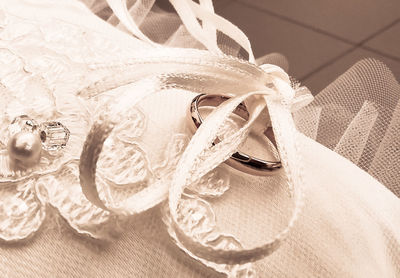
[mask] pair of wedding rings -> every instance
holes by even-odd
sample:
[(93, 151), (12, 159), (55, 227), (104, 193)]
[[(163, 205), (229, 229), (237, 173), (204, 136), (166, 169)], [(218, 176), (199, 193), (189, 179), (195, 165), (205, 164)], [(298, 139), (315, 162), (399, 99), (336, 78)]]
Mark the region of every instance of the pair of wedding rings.
[[(270, 161), (254, 157), (238, 151), (231, 156), (225, 163), (238, 170), (252, 175), (261, 176), (270, 175), (277, 172), (277, 170), (281, 169), (282, 165), (280, 161)], [(220, 95), (214, 95), (198, 94), (192, 101), (189, 107), (189, 124), (193, 131), (195, 132), (198, 127), (202, 124), (203, 120), (199, 107), (216, 107), (231, 97)], [(244, 120), (249, 120), (249, 113), (245, 104), (242, 103), (232, 112)], [(273, 136), (272, 127), (267, 127), (264, 132), (264, 135), (276, 146), (275, 138)]]

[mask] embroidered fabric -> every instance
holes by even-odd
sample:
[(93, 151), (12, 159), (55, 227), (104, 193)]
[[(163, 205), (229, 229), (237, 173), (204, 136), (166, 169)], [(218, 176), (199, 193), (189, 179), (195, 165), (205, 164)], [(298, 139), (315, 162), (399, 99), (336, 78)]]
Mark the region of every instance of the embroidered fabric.
[[(289, 79), (279, 68), (268, 65), (260, 68), (233, 57), (211, 55), (203, 51), (164, 48), (147, 44), (113, 28), (94, 16), (82, 5), (73, 1), (17, 1), (3, 6), (1, 38), (2, 48), (2, 107), (6, 114), (2, 119), (2, 170), (0, 228), (1, 239), (7, 243), (36, 236), (24, 246), (0, 245), (0, 274), (5, 277), (44, 276), (102, 277), (119, 276), (152, 277), (217, 277), (217, 273), (202, 266), (174, 248), (168, 233), (187, 254), (214, 269), (231, 277), (360, 276), (399, 276), (398, 222), (399, 202), (397, 197), (353, 164), (300, 134), (292, 126), (290, 104), (299, 130), (339, 153), (369, 172), (396, 193), (398, 157), (395, 145), (398, 123), (396, 105), (399, 94), (399, 84), (384, 66), (374, 61), (364, 61), (346, 73), (319, 95), (311, 105), (300, 110), (297, 105), (309, 100), (303, 90), (288, 85)], [(28, 173), (14, 172), (6, 167), (8, 157), (5, 152), (8, 138), (7, 130), (13, 116), (28, 114), (38, 120), (58, 119), (71, 129), (71, 140), (59, 157), (42, 157), (41, 163)], [(266, 179), (251, 177), (219, 164), (240, 146), (261, 153), (260, 145), (244, 144), (252, 122), (272, 123), (286, 172)], [(186, 108), (196, 93), (229, 93), (240, 96), (211, 113), (191, 141), (186, 124)], [(219, 131), (232, 122), (225, 120), (237, 104), (252, 94), (265, 94), (269, 115), (263, 98), (255, 98), (249, 107), (252, 117), (244, 126), (239, 126), (215, 147), (209, 147)], [(55, 209), (75, 231), (93, 238), (108, 238), (118, 232), (120, 237), (109, 244), (81, 240), (64, 230), (60, 232), (44, 228), (55, 226), (50, 207)], [(98, 157), (95, 188), (80, 187), (79, 179), (92, 171), (90, 148), (95, 148), (102, 132), (108, 136)], [(308, 187), (303, 214), (279, 250), (266, 259), (250, 263), (275, 251), (297, 215), (299, 207), (292, 200), (300, 201), (304, 184)], [(134, 6), (142, 16), (139, 26), (144, 27), (154, 1), (137, 1)], [(167, 42), (180, 46), (183, 26)], [(374, 93), (383, 87), (391, 96), (388, 102)], [(103, 132), (101, 124), (111, 120), (113, 129)], [(359, 99), (348, 101), (349, 92), (359, 92)], [(230, 43), (228, 49), (239, 49), (238, 43)], [(212, 31), (212, 26), (205, 25), (204, 30)], [(186, 184), (189, 190), (180, 197)], [(85, 264), (89, 257), (94, 264)], [(304, 183), (300, 180), (303, 175), (307, 178)], [(384, 170), (382, 165), (392, 165)], [(133, 217), (122, 217), (139, 213)]]
[[(2, 46), (2, 55), (1, 62), (4, 69), (1, 76), (2, 89), (1, 94), (3, 115), (1, 121), (2, 148), (1, 153), (1, 188), (3, 197), (0, 238), (7, 241), (18, 240), (31, 236), (40, 226), (45, 217), (47, 203), (58, 209), (61, 215), (79, 232), (89, 234), (94, 237), (98, 237), (108, 230), (107, 223), (110, 219), (109, 214), (98, 209), (89, 203), (80, 192), (79, 179), (76, 171), (77, 161), (86, 131), (85, 127), (90, 119), (86, 113), (88, 108), (70, 92), (74, 85), (81, 84), (80, 71), (85, 65), (76, 65), (77, 72), (70, 74), (74, 64), (71, 60), (74, 56), (67, 57), (57, 54), (57, 50), (51, 48), (52, 43), (56, 41), (59, 33), (42, 31), (50, 25), (40, 26), (3, 12), (3, 23), (1, 36)], [(28, 115), (39, 121), (56, 120), (67, 122), (72, 134), (67, 148), (54, 156), (50, 153), (43, 154), (38, 165), (25, 171), (12, 169), (10, 165), (6, 147), (10, 136), (10, 126), (13, 118), (20, 115)]]

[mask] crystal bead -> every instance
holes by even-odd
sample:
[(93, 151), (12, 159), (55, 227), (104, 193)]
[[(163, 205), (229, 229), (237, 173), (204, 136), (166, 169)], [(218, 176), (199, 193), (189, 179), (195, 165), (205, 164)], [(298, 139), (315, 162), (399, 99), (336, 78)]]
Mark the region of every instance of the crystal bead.
[(42, 147), (47, 151), (56, 151), (61, 149), (65, 147), (69, 139), (70, 132), (64, 125), (59, 122), (45, 122), (40, 125), (40, 136), (42, 143)]
[(12, 136), (20, 132), (32, 132), (36, 130), (37, 130), (38, 126), (37, 122), (28, 116), (26, 115), (21, 115), (14, 118), (9, 127), (9, 132), (11, 137)]

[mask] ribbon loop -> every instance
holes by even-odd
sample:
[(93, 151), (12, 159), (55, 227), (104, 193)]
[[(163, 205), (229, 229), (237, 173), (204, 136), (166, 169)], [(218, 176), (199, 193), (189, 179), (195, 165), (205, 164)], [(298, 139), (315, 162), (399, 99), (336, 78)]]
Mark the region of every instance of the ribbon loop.
[[(212, 0), (201, 0), (199, 5), (191, 0), (169, 0), (177, 12), (186, 28), (193, 38), (197, 39), (201, 43), (211, 52), (215, 54), (223, 54), (217, 43), (217, 29), (227, 35), (248, 52), (250, 63), (256, 63), (250, 42), (246, 35), (236, 26), (229, 21), (216, 14), (213, 7)], [(106, 0), (110, 7), (121, 22), (132, 34), (138, 38), (155, 46), (159, 45), (154, 42), (141, 31), (139, 27), (132, 18), (127, 8), (126, 0)], [(198, 19), (200, 19), (202, 24), (199, 23)]]

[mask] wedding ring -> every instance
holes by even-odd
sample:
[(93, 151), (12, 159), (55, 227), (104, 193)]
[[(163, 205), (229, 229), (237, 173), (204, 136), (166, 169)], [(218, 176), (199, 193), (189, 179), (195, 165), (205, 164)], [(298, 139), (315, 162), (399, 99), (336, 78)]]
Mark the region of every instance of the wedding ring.
[[(282, 165), (280, 161), (268, 161), (254, 157), (238, 151), (231, 156), (225, 163), (238, 170), (252, 175), (261, 176), (270, 175), (281, 169)], [(191, 126), (193, 133), (203, 123), (203, 119), (199, 111), (199, 107), (206, 106), (216, 107), (231, 97), (220, 95), (214, 95), (198, 94), (192, 101), (189, 108), (190, 128)], [(249, 113), (245, 104), (241, 103), (233, 112), (244, 120), (249, 120)], [(264, 135), (269, 138), (276, 148), (276, 144), (271, 127), (269, 127), (264, 131)]]

